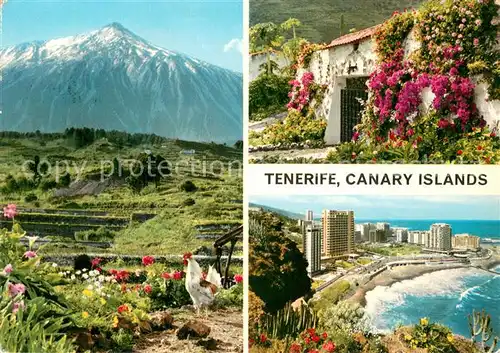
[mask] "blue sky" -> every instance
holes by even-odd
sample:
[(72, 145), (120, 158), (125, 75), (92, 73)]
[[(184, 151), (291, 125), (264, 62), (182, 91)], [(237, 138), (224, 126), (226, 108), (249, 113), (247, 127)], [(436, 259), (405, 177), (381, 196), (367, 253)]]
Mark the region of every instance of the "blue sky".
[(308, 209), (314, 210), (315, 217), (319, 217), (322, 209), (353, 210), (357, 219), (402, 219), (457, 220), (461, 219), (470, 220), (500, 220), (500, 197), (496, 196), (477, 197), (471, 196), (282, 196), (275, 196), (271, 197), (265, 196), (250, 196), (250, 202), (256, 203), (302, 214)]
[(182, 52), (194, 57), (235, 71), (242, 72), (241, 40), (243, 35), (243, 9), (242, 0), (209, 1), (210, 0), (146, 1), (109, 0), (105, 1), (73, 0), (54, 1), (46, 0), (9, 0), (3, 9), (3, 47), (35, 40), (45, 40), (74, 35), (101, 28), (113, 22), (119, 22), (133, 32), (156, 45), (172, 50)]

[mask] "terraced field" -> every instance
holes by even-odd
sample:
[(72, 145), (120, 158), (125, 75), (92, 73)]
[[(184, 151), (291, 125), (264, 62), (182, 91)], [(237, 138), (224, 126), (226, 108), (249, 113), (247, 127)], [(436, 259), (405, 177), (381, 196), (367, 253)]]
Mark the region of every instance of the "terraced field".
[[(16, 218), (27, 235), (38, 236), (39, 252), (47, 256), (84, 253), (124, 255), (151, 255), (162, 256), (177, 255), (190, 251), (211, 249), (215, 239), (243, 221), (242, 190), (242, 150), (231, 147), (174, 140), (165, 140), (152, 144), (128, 145), (114, 144), (102, 139), (82, 148), (74, 148), (65, 138), (55, 138), (41, 134), (35, 138), (0, 138), (0, 204), (14, 203), (18, 205), (19, 214)], [(127, 170), (140, 153), (145, 151), (155, 156), (159, 155), (167, 161), (171, 173), (157, 183), (151, 183), (138, 192), (128, 186), (125, 176), (114, 176), (104, 182), (100, 179), (103, 169), (105, 174), (115, 158), (120, 161), (121, 168)], [(63, 186), (55, 181), (55, 167), (35, 185), (31, 185), (32, 175), (22, 168), (26, 160), (33, 160), (36, 156), (54, 166), (58, 163), (70, 165), (71, 182), (69, 186)], [(12, 227), (12, 221), (0, 218), (0, 228)], [(22, 187), (14, 191), (8, 188), (13, 178)], [(194, 190), (187, 191), (182, 187), (187, 180), (195, 185)], [(242, 252), (242, 242), (236, 245), (237, 254)]]

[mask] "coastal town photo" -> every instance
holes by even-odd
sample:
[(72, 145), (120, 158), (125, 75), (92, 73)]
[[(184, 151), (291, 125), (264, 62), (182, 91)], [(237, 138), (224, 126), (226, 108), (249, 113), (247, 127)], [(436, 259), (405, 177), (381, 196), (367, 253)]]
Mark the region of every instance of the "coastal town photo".
[(500, 287), (500, 197), (422, 196), (292, 196), (251, 196), (249, 212), (249, 293), (251, 352), (303, 352), (317, 349), (322, 352), (340, 352), (345, 353), (368, 352), (408, 353), (413, 352), (497, 352), (500, 332), (500, 299), (497, 294)]

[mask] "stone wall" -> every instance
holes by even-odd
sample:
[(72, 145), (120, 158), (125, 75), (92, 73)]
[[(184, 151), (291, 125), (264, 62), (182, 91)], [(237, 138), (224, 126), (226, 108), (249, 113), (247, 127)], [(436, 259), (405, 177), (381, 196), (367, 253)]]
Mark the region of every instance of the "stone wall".
[[(266, 63), (266, 54), (256, 54), (250, 55), (249, 64), (249, 80), (252, 81), (260, 74), (259, 66)], [(291, 63), (281, 55), (272, 54), (270, 59), (277, 63), (279, 68), (282, 68), (287, 66)]]

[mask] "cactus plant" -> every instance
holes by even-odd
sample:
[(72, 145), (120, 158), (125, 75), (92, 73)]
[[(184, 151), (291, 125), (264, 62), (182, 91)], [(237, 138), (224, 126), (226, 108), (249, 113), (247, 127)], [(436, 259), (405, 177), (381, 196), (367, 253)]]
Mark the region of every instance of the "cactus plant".
[(306, 329), (316, 327), (318, 320), (317, 314), (308, 306), (304, 304), (300, 308), (295, 310), (289, 302), (285, 307), (273, 314), (267, 314), (261, 318), (259, 326), (260, 332), (266, 332), (269, 337), (281, 339), (289, 337), (295, 338)]
[(476, 312), (474, 309), (472, 315), (468, 315), (469, 330), (471, 334), (471, 338), (472, 342), (476, 343), (476, 337), (480, 335), (480, 343), (481, 347), (485, 353), (493, 353), (498, 342), (498, 337), (494, 337), (492, 342), (488, 349), (487, 343), (492, 338), (493, 334), (493, 330), (491, 326), (491, 316), (484, 310), (480, 312)]

